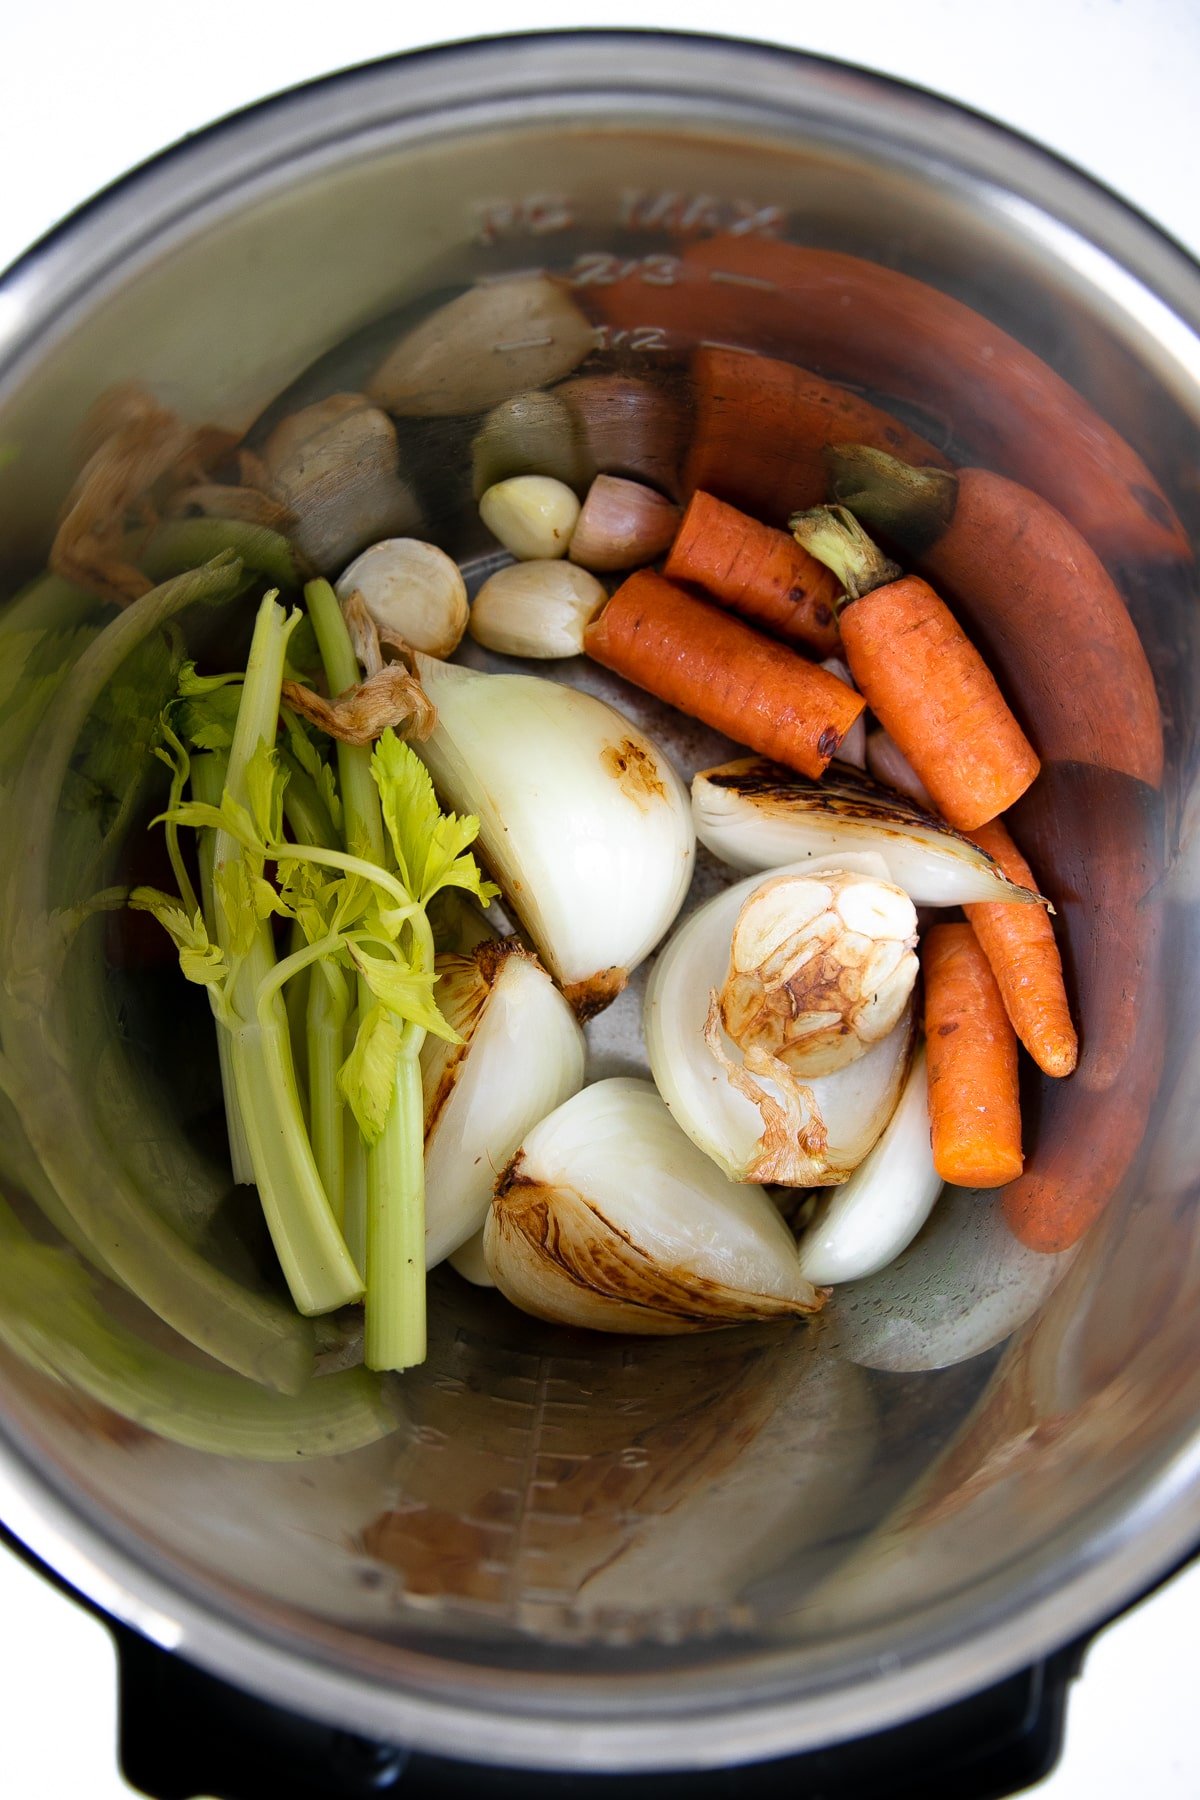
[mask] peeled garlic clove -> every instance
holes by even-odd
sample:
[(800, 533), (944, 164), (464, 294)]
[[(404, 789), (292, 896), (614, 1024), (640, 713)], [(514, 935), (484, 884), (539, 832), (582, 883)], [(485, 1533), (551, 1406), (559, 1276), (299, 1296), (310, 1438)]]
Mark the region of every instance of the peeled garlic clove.
[(438, 547), (412, 538), (389, 538), (372, 545), (347, 566), (335, 584), (338, 597), (344, 601), (357, 591), (384, 639), (400, 639), (411, 648), (442, 659), (453, 654), (466, 630), (469, 609), (465, 584), (457, 564)]
[(260, 455), (273, 495), (289, 509), (296, 521), (290, 535), (299, 550), (320, 570), (338, 566), (371, 541), (400, 532), (415, 523), (420, 511), (413, 493), (400, 476), (396, 431), (387, 416), (359, 394), (337, 394), (288, 416), (276, 426), (261, 448)]
[[(913, 1035), (912, 1000), (888, 1036), (845, 1067), (801, 1083), (780, 1060), (763, 1051), (742, 1053), (721, 1029), (716, 996), (726, 975), (733, 932), (742, 905), (761, 882), (754, 876), (719, 895), (695, 912), (672, 938), (659, 957), (647, 990), (644, 1019), (647, 1050), (654, 1078), (675, 1119), (695, 1144), (734, 1180), (769, 1181), (797, 1187), (836, 1185), (846, 1180), (875, 1143), (895, 1108), (909, 1065)], [(809, 876), (816, 870), (849, 868), (886, 879), (886, 866), (876, 854), (854, 853), (795, 865), (783, 873)]]
[(651, 1084), (618, 1077), (593, 1084), (534, 1127), (499, 1181), (485, 1227), (485, 1258), (496, 1285), (514, 1304), (542, 1319), (604, 1331), (664, 1335), (816, 1312), (824, 1299), (801, 1275), (792, 1237), (762, 1188), (729, 1183), (679, 1130)]
[(764, 870), (795, 862), (807, 856), (833, 857), (844, 851), (872, 850), (884, 859), (888, 877), (919, 905), (949, 905), (991, 900), (1035, 902), (1039, 896), (1008, 881), (990, 857), (967, 838), (857, 770), (835, 761), (818, 783), (760, 758), (744, 757), (697, 774), (692, 785), (693, 814), (699, 840), (717, 856), (737, 869)]
[(831, 1285), (871, 1276), (891, 1263), (914, 1239), (931, 1212), (943, 1185), (933, 1166), (929, 1132), (925, 1054), (923, 1045), (915, 1054), (902, 1097), (878, 1142), (845, 1184), (837, 1188), (822, 1205), (800, 1240), (800, 1268), (813, 1283)]
[(480, 818), (479, 851), (510, 909), (527, 931), (544, 963), (583, 1014), (598, 1010), (619, 993), (628, 974), (667, 933), (690, 883), (695, 844), (686, 792), (665, 754), (627, 718), (592, 695), (542, 678), (520, 674), (489, 675), (417, 655), (418, 675), (439, 716), (436, 728), (419, 750), (447, 807)]
[(474, 1286), (493, 1289), (496, 1285), (487, 1266), (484, 1249), (484, 1227), (478, 1231), (446, 1259), (456, 1273)]
[(898, 1022), (917, 978), (917, 917), (912, 901), (899, 887), (860, 873), (841, 871), (818, 875), (780, 875), (763, 882), (745, 899), (734, 926), (727, 973), (719, 998), (723, 1028), (743, 1052), (757, 1048), (779, 1058), (794, 1074), (805, 1077), (830, 1073), (850, 1063), (888, 1034)]
[(595, 347), (594, 329), (560, 286), (541, 275), (509, 277), (474, 287), (438, 309), (402, 337), (366, 384), (372, 400), (394, 413), (420, 417), (443, 417), (484, 411), (522, 390), (539, 388), (571, 372)]
[[(860, 715), (843, 738), (838, 751), (838, 762), (865, 770), (867, 764), (867, 735), (864, 715)], [(833, 674), (848, 686), (857, 691), (848, 663), (842, 657), (832, 656), (823, 660), (819, 666)]]
[(524, 475), (510, 478), (489, 488), (480, 499), (479, 512), (484, 524), (512, 555), (522, 560), (551, 559), (566, 555), (580, 511), (580, 504), (574, 492), (562, 482), (544, 475)]
[(606, 604), (607, 591), (593, 575), (565, 560), (537, 560), (517, 563), (498, 571), (482, 585), (471, 608), (469, 626), (472, 637), (486, 648), (502, 654), (542, 659), (568, 657), (582, 654), (584, 629)]
[(569, 553), (572, 561), (588, 569), (602, 571), (624, 570), (649, 563), (669, 547), (678, 526), (680, 509), (654, 490), (638, 482), (602, 474), (591, 483), (572, 536)]
[(604, 473), (646, 481), (674, 496), (679, 494), (679, 473), (688, 434), (689, 412), (680, 388), (664, 381), (607, 373), (573, 377), (553, 390), (556, 398), (567, 405), (579, 431), (587, 478)]
[(557, 394), (533, 391), (519, 394), (501, 403), (487, 415), (472, 445), (473, 489), (476, 500), (493, 484), (520, 474), (540, 474), (553, 477), (580, 491), (587, 485), (588, 476), (577, 423), (569, 407)]
[(584, 1037), (570, 1008), (539, 963), (511, 939), (484, 943), (468, 956), (438, 956), (437, 998), (443, 1013), (465, 1041), (455, 1046), (429, 1035), (420, 1054), (425, 1114), (426, 1266), (430, 1269), (466, 1242), (483, 1225), (497, 1171), (507, 1164), (527, 1131), (583, 1085)]
[(931, 814), (934, 809), (932, 800), (926, 788), (892, 738), (881, 727), (868, 734), (866, 745), (866, 766), (877, 781)]

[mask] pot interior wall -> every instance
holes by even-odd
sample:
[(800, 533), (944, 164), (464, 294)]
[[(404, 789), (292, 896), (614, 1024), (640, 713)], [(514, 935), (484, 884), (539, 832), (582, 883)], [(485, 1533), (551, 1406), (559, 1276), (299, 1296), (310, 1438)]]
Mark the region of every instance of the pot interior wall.
[[(5, 1414), (15, 1442), (109, 1537), (211, 1607), (316, 1656), (403, 1681), (418, 1650), (435, 1685), (457, 1694), (468, 1666), (502, 1682), (529, 1668), (609, 1681), (599, 1705), (619, 1714), (663, 1677), (750, 1687), (769, 1663), (800, 1694), (1043, 1592), (1065, 1552), (1125, 1518), (1193, 1431), (1200, 1404), (1194, 1323), (1200, 1276), (1196, 1220), (1195, 853), (1180, 830), (1194, 768), (1196, 611), (1181, 568), (1113, 556), (1156, 669), (1167, 719), (1168, 777), (1160, 794), (1124, 777), (1062, 764), (1048, 770), (1052, 811), (1028, 818), (1045, 884), (1063, 912), (1083, 1017), (1086, 1061), (1064, 1096), (1029, 1087), (1032, 1154), (1108, 1131), (1111, 1205), (1078, 1250), (1046, 1257), (1020, 1247), (982, 1196), (949, 1199), (898, 1268), (838, 1295), (819, 1330), (751, 1329), (683, 1340), (609, 1340), (536, 1325), (443, 1269), (432, 1282), (430, 1361), (397, 1384), (397, 1433), (352, 1455), (286, 1466), (214, 1459), (127, 1427), (5, 1354)], [(656, 325), (655, 297), (684, 247), (720, 231), (846, 250), (933, 282), (1042, 353), (1138, 450), (1194, 527), (1196, 400), (1098, 287), (997, 194), (806, 130), (684, 120), (646, 99), (623, 124), (595, 103), (560, 118), (547, 101), (459, 132), (407, 130), (314, 150), (177, 219), (55, 322), (0, 395), (0, 444), (11, 448), (1, 555), (15, 582), (43, 561), (55, 513), (76, 467), (72, 442), (89, 404), (111, 385), (135, 379), (186, 416), (245, 430), (286, 390), (304, 400), (346, 385), (386, 338), (470, 281), (535, 266), (575, 274), (581, 305), (634, 270), (646, 278), (647, 315), (623, 341), (600, 334), (609, 367), (675, 393), (692, 342), (730, 337), (727, 283), (674, 334)], [(146, 1195), (206, 1193), (222, 1179), (204, 1132), (215, 1094), (204, 1000), (177, 1014), (158, 974), (109, 968), (112, 935), (90, 926), (72, 955), (81, 998), (68, 1078), (83, 1098), (66, 1149), (80, 1180), (102, 1181), (114, 1159)], [(481, 549), (470, 498), (469, 445), (478, 417), (406, 423), (401, 434), (426, 533), (468, 559)], [(903, 416), (961, 461), (1006, 429), (983, 373), (932, 415), (909, 406)], [(804, 311), (759, 331), (749, 288), (742, 349), (810, 363)], [(198, 1053), (172, 1075), (162, 1033), (183, 1018)], [(17, 1153), (7, 1164), (14, 1196), (37, 1185)], [(1088, 1030), (1110, 1033), (1108, 1061), (1088, 1062)], [(1055, 1148), (1051, 1180), (1070, 1178), (1071, 1148)]]

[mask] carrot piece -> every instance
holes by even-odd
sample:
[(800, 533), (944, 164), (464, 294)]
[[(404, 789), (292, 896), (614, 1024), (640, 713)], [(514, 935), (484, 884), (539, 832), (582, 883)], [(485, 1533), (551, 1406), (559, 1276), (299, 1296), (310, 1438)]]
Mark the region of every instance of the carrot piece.
[[(1078, 1041), (1066, 994), (1061, 960), (1049, 915), (1042, 906), (1020, 906), (1005, 902), (967, 903), (963, 909), (991, 966), (1007, 1012), (1018, 1037), (1043, 1072), (1055, 1078), (1071, 1074), (1078, 1062)], [(967, 834), (999, 865), (1010, 880), (1037, 891), (1032, 871), (1001, 821), (995, 820)]]
[(845, 507), (819, 508), (792, 518), (797, 539), (836, 571), (848, 595), (838, 611), (843, 648), (857, 687), (949, 823), (967, 831), (984, 824), (1012, 805), (1037, 777), (1040, 763), (982, 658), (935, 591), (920, 577), (904, 576), (878, 550)]
[(1019, 1177), (1023, 1167), (1017, 1062), (1017, 1042), (989, 964), (969, 924), (951, 923), (934, 926), (924, 939), (920, 956), (924, 980), (929, 1107), (934, 1166), (944, 1181), (967, 1188), (999, 1187)]
[(750, 749), (814, 778), (821, 775), (864, 707), (863, 698), (834, 676), (648, 570), (629, 576), (586, 630), (583, 647), (594, 660)]
[(829, 496), (822, 452), (830, 444), (853, 442), (875, 445), (909, 461), (950, 467), (936, 447), (855, 393), (791, 363), (713, 347), (701, 347), (690, 360), (694, 412), (689, 449), (681, 477), (684, 494), (700, 489), (782, 525), (792, 510), (818, 505)]
[(700, 490), (690, 500), (663, 568), (667, 578), (701, 585), (709, 596), (784, 641), (806, 646), (827, 656), (839, 642), (834, 603), (841, 591), (832, 572), (799, 546), (790, 534), (764, 525)]
[(861, 521), (914, 552), (914, 565), (950, 597), (993, 672), (1024, 699), (1037, 726), (1038, 749), (1047, 761), (1088, 762), (1160, 786), (1163, 767), (1162, 718), (1153, 674), (1130, 612), (1100, 561), (1068, 519), (1029, 489), (984, 469), (963, 469), (956, 475), (912, 466), (872, 447), (844, 445), (830, 449), (828, 460), (832, 491)]
[(1172, 942), (1161, 882), (1164, 842), (1163, 805), (1159, 794), (1129, 778), (1087, 765), (1050, 763), (1015, 814), (1022, 841), (1056, 906), (1077, 1005), (1081, 1041), (1078, 1069), (1070, 1081), (1040, 1080), (1036, 1100), (1036, 1149), (1025, 1172), (1001, 1197), (1002, 1214), (1016, 1238), (1035, 1251), (1054, 1255), (1077, 1242), (1114, 1198), (1136, 1192), (1137, 1160), (1154, 1103), (1160, 1094), (1169, 1023), (1178, 1028), (1181, 1016), (1168, 1020)]
[(1035, 490), (1066, 515), (1101, 556), (1119, 559), (1194, 559), (1188, 535), (1146, 463), (1092, 406), (1037, 355), (978, 312), (926, 283), (858, 256), (769, 240), (725, 235), (697, 241), (679, 257), (671, 285), (655, 285), (639, 273), (591, 292), (592, 304), (612, 326), (648, 326), (795, 359), (833, 378), (865, 386), (947, 419), (976, 457)]

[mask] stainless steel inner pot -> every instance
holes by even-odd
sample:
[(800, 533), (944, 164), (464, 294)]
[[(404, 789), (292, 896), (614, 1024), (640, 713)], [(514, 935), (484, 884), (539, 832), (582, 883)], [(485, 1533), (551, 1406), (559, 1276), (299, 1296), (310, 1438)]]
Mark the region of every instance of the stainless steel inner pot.
[[(285, 1466), (219, 1460), (123, 1431), (5, 1352), (0, 1515), (34, 1550), (115, 1615), (236, 1683), (365, 1733), (482, 1760), (597, 1769), (716, 1764), (840, 1740), (967, 1694), (1085, 1628), (1167, 1568), (1200, 1534), (1200, 1366), (1193, 1324), (1200, 1285), (1195, 806), (1196, 612), (1187, 569), (1118, 539), (1107, 547), (1160, 680), (1170, 767), (1161, 794), (1102, 770), (1051, 764), (1047, 804), (1029, 826), (1062, 917), (1083, 1021), (1085, 1062), (1061, 1093), (1030, 1089), (1031, 1140), (1049, 1184), (1085, 1177), (1110, 1202), (1077, 1251), (1046, 1257), (1020, 1248), (980, 1196), (946, 1205), (898, 1268), (839, 1296), (821, 1330), (611, 1341), (539, 1327), (443, 1271), (432, 1285), (430, 1363), (399, 1384), (397, 1434), (352, 1456)], [(0, 548), (11, 591), (43, 561), (85, 409), (105, 388), (135, 378), (188, 417), (247, 429), (282, 392), (320, 393), (324, 355), (385, 316), (415, 317), (468, 282), (534, 266), (572, 274), (579, 296), (641, 270), (648, 313), (598, 340), (617, 370), (676, 393), (689, 346), (707, 337), (819, 367), (801, 306), (761, 333), (749, 297), (744, 322), (719, 282), (678, 341), (656, 321), (655, 294), (686, 247), (712, 235), (823, 245), (908, 272), (962, 300), (1047, 359), (1146, 460), (1195, 536), (1200, 385), (1200, 273), (1180, 251), (1084, 177), (978, 117), (864, 73), (760, 47), (699, 38), (598, 34), (469, 44), (358, 70), (271, 101), (170, 152), (82, 210), (10, 272), (0, 287), (0, 444), (9, 449)], [(134, 1025), (97, 1060), (80, 1039), (61, 1074), (72, 1103), (57, 1150), (102, 1205), (114, 1158), (149, 1196), (202, 1156), (183, 1137), (184, 1097), (152, 1082), (154, 1019), (127, 973), (106, 973), (102, 930), (81, 944), (80, 1005)], [(423, 530), (467, 558), (476, 555), (466, 458), (475, 421), (431, 420), (401, 432)], [(1006, 461), (1007, 419), (985, 357), (942, 406), (905, 415), (960, 460)], [(1086, 445), (1066, 432), (1057, 448), (1086, 475)]]

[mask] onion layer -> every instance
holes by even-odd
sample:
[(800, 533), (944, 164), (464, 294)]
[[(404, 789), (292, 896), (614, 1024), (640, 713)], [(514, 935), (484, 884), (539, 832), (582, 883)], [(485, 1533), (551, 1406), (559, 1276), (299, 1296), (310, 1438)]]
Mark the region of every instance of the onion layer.
[(497, 1185), (483, 1240), (488, 1268), (499, 1289), (521, 1309), (553, 1322), (607, 1331), (668, 1335), (817, 1311), (824, 1297), (801, 1276), (795, 1247), (780, 1215), (760, 1187), (733, 1185), (683, 1136), (649, 1082), (617, 1077), (587, 1087), (533, 1129)]

